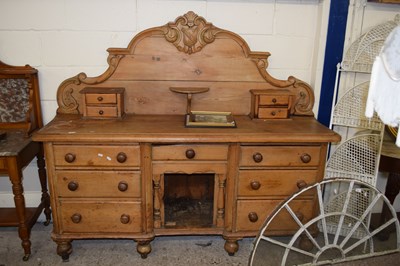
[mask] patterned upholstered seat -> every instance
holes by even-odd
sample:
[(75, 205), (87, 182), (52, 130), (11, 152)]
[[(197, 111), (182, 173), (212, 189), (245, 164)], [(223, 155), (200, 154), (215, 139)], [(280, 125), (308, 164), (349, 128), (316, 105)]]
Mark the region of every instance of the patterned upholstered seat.
[(25, 66), (18, 67), (7, 65), (0, 61), (0, 129), (8, 129), (15, 128), (24, 130), (28, 136), (31, 132), (43, 125), (41, 115), (39, 91), (38, 86), (37, 70), (27, 65)]

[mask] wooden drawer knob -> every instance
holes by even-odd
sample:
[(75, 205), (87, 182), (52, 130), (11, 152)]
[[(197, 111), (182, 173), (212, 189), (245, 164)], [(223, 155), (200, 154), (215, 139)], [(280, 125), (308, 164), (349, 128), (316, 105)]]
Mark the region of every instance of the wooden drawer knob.
[(192, 159), (194, 158), (196, 154), (194, 150), (193, 149), (189, 149), (187, 150), (186, 150), (185, 154), (188, 159)]
[(251, 181), (250, 185), (253, 190), (257, 190), (259, 189), (261, 185), (259, 181), (253, 180), (255, 181)]
[(299, 190), (303, 189), (303, 188), (307, 187), (307, 183), (303, 180), (298, 180), (297, 182), (297, 186)]
[(250, 222), (254, 223), (258, 221), (258, 216), (256, 212), (251, 212), (248, 214), (248, 218)]
[(71, 153), (67, 153), (65, 156), (65, 161), (69, 163), (71, 163), (75, 161), (76, 157), (76, 155)]
[(254, 162), (259, 163), (263, 160), (263, 158), (262, 154), (257, 152), (258, 153), (254, 153), (253, 156), (253, 158)]
[(118, 187), (119, 191), (123, 192), (127, 190), (128, 188), (128, 183), (125, 181), (121, 181), (120, 183), (119, 181)]
[(103, 97), (99, 96), (98, 98), (97, 96), (97, 99), (99, 102), (103, 101)]
[(72, 222), (75, 223), (80, 223), (82, 219), (82, 218), (81, 214), (77, 213), (76, 213), (72, 215), (71, 218)]
[(129, 223), (130, 219), (130, 216), (126, 214), (122, 214), (120, 218), (120, 220), (122, 224), (126, 224)]
[(103, 115), (104, 113), (104, 111), (103, 110), (99, 110), (98, 113), (99, 115)]
[(75, 191), (77, 190), (79, 186), (78, 182), (74, 181), (72, 181), (68, 183), (68, 189), (71, 191)]
[(309, 154), (305, 153), (300, 156), (302, 162), (305, 163), (309, 163), (311, 160), (311, 156)]
[(275, 104), (277, 101), (276, 97), (275, 99), (274, 97), (272, 100), (272, 104), (273, 102)]
[(120, 163), (124, 163), (127, 159), (127, 155), (123, 152), (121, 152), (117, 154), (117, 161)]

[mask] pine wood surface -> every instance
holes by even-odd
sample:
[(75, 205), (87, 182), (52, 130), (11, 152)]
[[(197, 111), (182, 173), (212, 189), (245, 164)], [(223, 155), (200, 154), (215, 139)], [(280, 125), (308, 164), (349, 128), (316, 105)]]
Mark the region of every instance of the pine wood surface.
[(248, 116), (233, 116), (237, 123), (237, 128), (186, 128), (184, 125), (184, 115), (128, 115), (122, 120), (82, 120), (80, 115), (59, 115), (34, 136), (34, 140), (39, 141), (68, 141), (77, 142), (81, 141), (90, 142), (95, 142), (104, 141), (116, 143), (121, 142), (146, 142), (161, 143), (198, 142), (202, 143), (211, 142), (249, 142), (253, 143), (262, 142), (318, 143), (327, 142), (334, 142), (339, 140), (340, 136), (319, 123), (312, 117), (291, 117), (290, 119), (276, 120), (253, 120)]

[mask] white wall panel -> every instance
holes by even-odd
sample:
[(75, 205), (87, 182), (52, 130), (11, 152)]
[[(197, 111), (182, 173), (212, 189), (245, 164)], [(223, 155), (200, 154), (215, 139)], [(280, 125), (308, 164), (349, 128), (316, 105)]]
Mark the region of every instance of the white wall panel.
[[(32, 66), (42, 65), (41, 42), (40, 33), (32, 31), (22, 31), (0, 30), (0, 60), (8, 64), (22, 65), (29, 64)], [(1, 17), (0, 19), (0, 25), (2, 24)], [(1, 10), (1, 4), (0, 7)]]
[(207, 1), (194, 0), (190, 1), (180, 0), (171, 1), (163, 0), (137, 0), (137, 7), (138, 29), (140, 31), (152, 27), (164, 25), (170, 21), (174, 21), (177, 17), (182, 15), (189, 11), (193, 11), (199, 15), (208, 18), (206, 12)]
[(209, 0), (207, 6), (207, 19), (212, 22), (215, 26), (229, 30), (242, 35), (246, 34), (269, 35), (273, 34), (273, 23), (275, 8), (275, 1), (271, 0), (257, 1), (227, 1)]
[(65, 28), (82, 31), (87, 31), (91, 30), (96, 31), (136, 31), (136, 1), (128, 0), (115, 0), (111, 1), (107, 0), (98, 0), (94, 1), (86, 0), (85, 1), (79, 0), (69, 0), (65, 2)]
[(275, 12), (275, 34), (281, 35), (285, 35), (295, 37), (302, 37), (315, 38), (316, 34), (316, 29), (319, 24), (318, 21), (318, 1), (311, 1), (304, 3), (301, 1), (277, 1)]
[(29, 30), (33, 29), (36, 30), (48, 30), (61, 29), (64, 27), (65, 17), (65, 0), (2, 0), (0, 2), (0, 29)]

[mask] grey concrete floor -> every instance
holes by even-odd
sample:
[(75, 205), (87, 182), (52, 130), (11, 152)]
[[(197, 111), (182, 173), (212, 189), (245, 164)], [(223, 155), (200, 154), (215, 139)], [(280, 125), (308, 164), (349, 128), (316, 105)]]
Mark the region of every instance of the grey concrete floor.
[[(151, 242), (152, 250), (147, 259), (142, 259), (136, 251), (136, 243), (132, 240), (110, 239), (102, 239), (76, 240), (72, 242), (73, 251), (68, 262), (62, 262), (61, 258), (56, 254), (56, 245), (51, 239), (52, 224), (46, 227), (38, 222), (33, 228), (31, 235), (32, 249), (32, 254), (27, 262), (22, 261), (23, 252), (20, 240), (17, 236), (17, 228), (11, 227), (0, 228), (0, 266), (29, 266), (34, 265), (38, 266), (57, 265), (67, 266), (84, 265), (158, 265), (168, 266), (172, 265), (176, 266), (183, 265), (193, 266), (198, 265), (248, 265), (249, 256), (253, 248), (253, 238), (247, 238), (239, 241), (240, 249), (234, 256), (229, 256), (224, 249), (224, 240), (219, 236), (200, 236), (158, 237)], [(400, 265), (400, 252), (390, 255), (382, 256), (339, 264), (340, 265), (379, 265), (383, 266)], [(261, 250), (260, 256), (261, 261), (258, 265), (279, 265), (279, 257), (273, 259), (274, 249)]]

